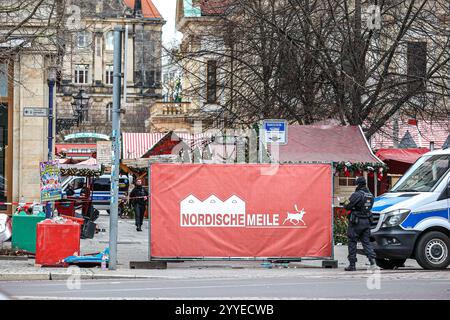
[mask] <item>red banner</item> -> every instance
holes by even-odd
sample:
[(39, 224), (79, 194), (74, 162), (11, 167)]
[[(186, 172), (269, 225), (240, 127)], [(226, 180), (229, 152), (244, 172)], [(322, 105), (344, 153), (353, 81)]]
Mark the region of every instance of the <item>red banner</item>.
[(151, 169), (151, 252), (152, 258), (197, 257), (211, 258), (220, 257), (284, 257), (288, 258), (305, 257), (330, 257), (332, 253), (332, 183), (331, 165), (315, 164), (281, 165), (271, 172), (270, 165), (242, 165), (152, 164)]

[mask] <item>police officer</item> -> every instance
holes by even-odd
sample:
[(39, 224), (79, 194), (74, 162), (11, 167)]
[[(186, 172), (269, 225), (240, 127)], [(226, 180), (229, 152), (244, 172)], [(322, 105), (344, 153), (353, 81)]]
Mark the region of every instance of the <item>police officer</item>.
[(346, 209), (351, 211), (349, 218), (348, 231), (347, 229), (348, 243), (348, 247), (349, 255), (348, 253), (349, 266), (345, 268), (345, 271), (356, 271), (356, 265), (357, 243), (358, 239), (361, 241), (364, 251), (370, 262), (372, 268), (375, 264), (375, 253), (370, 242), (370, 224), (372, 217), (371, 211), (374, 201), (374, 197), (367, 188), (366, 179), (363, 177), (358, 177), (355, 181), (356, 189), (349, 199), (347, 204), (345, 206)]
[(135, 215), (136, 231), (142, 231), (142, 225), (148, 197), (148, 192), (142, 185), (142, 180), (138, 179), (135, 184), (135, 187), (130, 194), (131, 202), (134, 208)]

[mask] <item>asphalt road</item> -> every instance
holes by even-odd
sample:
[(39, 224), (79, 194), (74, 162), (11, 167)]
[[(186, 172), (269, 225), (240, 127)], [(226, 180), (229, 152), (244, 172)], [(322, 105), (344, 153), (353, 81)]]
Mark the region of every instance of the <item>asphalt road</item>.
[(153, 279), (113, 280), (82, 280), (78, 290), (76, 282), (58, 281), (40, 281), (6, 282), (0, 283), (0, 289), (14, 299), (102, 299), (239, 299), (413, 299), (450, 300), (450, 281), (446, 279), (436, 279), (431, 273), (429, 277), (414, 278), (402, 277), (387, 277), (383, 274), (380, 279), (365, 274), (359, 277), (329, 278), (288, 278), (218, 279)]

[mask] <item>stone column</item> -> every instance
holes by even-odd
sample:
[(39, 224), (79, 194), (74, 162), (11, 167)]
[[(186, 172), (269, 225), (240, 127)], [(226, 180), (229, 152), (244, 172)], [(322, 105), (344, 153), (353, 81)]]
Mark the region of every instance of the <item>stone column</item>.
[(100, 85), (103, 81), (103, 69), (104, 71), (103, 62), (103, 33), (97, 30), (94, 34), (94, 49), (93, 56), (94, 54), (93, 63), (93, 76), (94, 84), (96, 85)]
[(20, 65), (16, 65), (17, 69), (16, 75), (19, 76), (20, 83), (15, 84), (14, 91), (15, 91), (14, 112), (15, 119), (14, 128), (14, 144), (17, 148), (18, 152), (14, 154), (14, 163), (18, 163), (18, 168), (14, 170), (18, 175), (18, 188), (13, 200), (19, 200), (22, 195), (26, 201), (40, 200), (40, 188), (39, 163), (45, 160), (47, 152), (46, 146), (47, 138), (47, 118), (35, 117), (23, 117), (23, 109), (26, 107), (35, 107), (46, 108), (46, 104), (48, 93), (48, 89), (46, 79), (45, 62), (43, 57), (35, 54), (33, 55), (22, 55)]

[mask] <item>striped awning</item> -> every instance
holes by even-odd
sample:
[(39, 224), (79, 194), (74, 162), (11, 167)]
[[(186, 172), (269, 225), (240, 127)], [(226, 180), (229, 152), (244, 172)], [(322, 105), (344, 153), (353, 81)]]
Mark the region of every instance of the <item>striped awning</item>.
[(156, 144), (166, 133), (122, 133), (122, 159), (136, 159), (141, 158), (141, 156)]
[[(122, 133), (122, 159), (137, 159), (141, 158), (144, 154), (152, 148), (164, 137), (169, 133)], [(185, 142), (192, 147), (196, 147), (208, 138), (208, 134), (201, 134), (179, 133), (177, 131), (176, 136)]]

